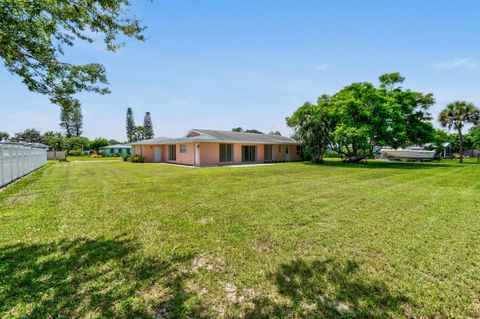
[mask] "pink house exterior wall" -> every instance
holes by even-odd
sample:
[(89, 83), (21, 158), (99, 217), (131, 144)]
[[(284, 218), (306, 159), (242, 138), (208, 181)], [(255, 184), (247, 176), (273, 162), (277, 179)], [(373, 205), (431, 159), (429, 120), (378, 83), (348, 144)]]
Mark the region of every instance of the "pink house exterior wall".
[[(166, 162), (180, 164), (189, 165), (193, 165), (195, 164), (194, 157), (194, 143), (183, 143), (181, 144), (176, 144), (176, 159), (177, 160), (173, 161), (168, 160), (168, 145), (167, 145), (165, 153), (166, 157)], [(187, 150), (185, 153), (181, 153), (180, 150), (180, 145), (187, 145)]]
[[(242, 146), (256, 146), (257, 151), (256, 162), (254, 163), (264, 163), (264, 144), (256, 144), (234, 143), (233, 158), (233, 162), (220, 162), (219, 156), (220, 150), (220, 143), (208, 142), (201, 142), (198, 149), (199, 155), (199, 163), (195, 163), (195, 157), (194, 148), (196, 143), (182, 143), (187, 145), (187, 153), (180, 153), (180, 144), (176, 144), (176, 160), (172, 161), (168, 160), (168, 145), (135, 145), (132, 151), (136, 154), (139, 154), (143, 156), (146, 162), (154, 162), (154, 147), (161, 147), (162, 151), (161, 162), (189, 165), (210, 166), (236, 164), (243, 164), (242, 159)], [(297, 145), (281, 145), (280, 150), (278, 145), (272, 145), (273, 161), (286, 161), (286, 155), (285, 151), (287, 146), (289, 149), (289, 161), (295, 161), (302, 160), (300, 156), (296, 154)]]

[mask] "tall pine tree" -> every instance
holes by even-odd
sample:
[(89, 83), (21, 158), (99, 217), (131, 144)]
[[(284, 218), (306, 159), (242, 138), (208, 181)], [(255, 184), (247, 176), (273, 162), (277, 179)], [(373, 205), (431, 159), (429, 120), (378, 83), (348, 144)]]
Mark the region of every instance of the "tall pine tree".
[(82, 115), (80, 102), (77, 100), (73, 100), (65, 99), (61, 101), (60, 126), (64, 129), (68, 138), (81, 136), (82, 132), (83, 122), (83, 115)]
[(126, 122), (126, 131), (128, 143), (133, 141), (133, 132), (135, 128), (135, 123), (134, 121), (132, 109), (130, 107), (127, 109)]
[(150, 139), (154, 138), (154, 134), (152, 121), (151, 119), (150, 112), (146, 112), (144, 118), (144, 123), (143, 128), (144, 126), (145, 139)]
[(73, 128), (73, 132), (74, 136), (79, 137), (80, 137), (83, 132), (82, 130), (83, 126), (83, 116), (79, 102), (77, 106), (72, 109), (71, 118)]

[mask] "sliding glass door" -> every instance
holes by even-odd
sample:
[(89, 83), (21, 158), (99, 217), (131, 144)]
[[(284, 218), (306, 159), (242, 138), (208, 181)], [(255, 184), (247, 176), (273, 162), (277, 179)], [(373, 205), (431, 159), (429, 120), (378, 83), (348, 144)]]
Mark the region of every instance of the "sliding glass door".
[(256, 150), (257, 150), (256, 146), (242, 146), (242, 162), (255, 162), (256, 160)]
[(264, 160), (267, 161), (272, 161), (273, 159), (273, 155), (272, 157), (273, 152), (273, 148), (272, 145), (264, 145)]

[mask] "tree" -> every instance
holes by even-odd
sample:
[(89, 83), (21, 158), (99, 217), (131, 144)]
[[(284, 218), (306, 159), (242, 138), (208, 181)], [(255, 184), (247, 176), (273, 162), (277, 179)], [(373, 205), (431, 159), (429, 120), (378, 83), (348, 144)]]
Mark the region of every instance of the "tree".
[(70, 100), (62, 100), (61, 105), (60, 122), (60, 126), (65, 130), (67, 138), (81, 136), (82, 132), (83, 122), (83, 115), (82, 115), (80, 102), (76, 100)]
[(334, 127), (334, 121), (330, 113), (330, 107), (331, 97), (327, 95), (322, 95), (318, 100), (316, 105), (307, 102), (296, 110), (292, 116), (286, 118), (287, 124), (290, 127), (294, 129), (294, 138), (302, 143), (304, 148), (304, 153), (311, 158), (313, 163), (323, 163), (323, 158), (328, 145), (331, 144), (330, 134)]
[(399, 73), (388, 73), (380, 76), (379, 75), (380, 86), (381, 88), (391, 92), (392, 91), (400, 88), (400, 84), (404, 83), (405, 78)]
[(74, 136), (78, 137), (82, 135), (83, 131), (82, 132), (83, 124), (83, 116), (80, 105), (78, 103), (78, 106), (74, 107), (71, 113), (71, 118), (73, 129)]
[(150, 139), (154, 138), (154, 134), (152, 121), (151, 119), (150, 112), (146, 112), (144, 118), (144, 125), (143, 125), (145, 132), (145, 139)]
[(109, 145), (121, 144), (123, 143), (115, 139), (110, 139), (109, 141), (108, 139)]
[(29, 129), (27, 129), (22, 132), (15, 133), (13, 138), (11, 140), (16, 142), (20, 142), (39, 143), (41, 140), (41, 133), (37, 130), (33, 128)]
[(243, 132), (248, 133), (263, 134), (264, 134), (264, 133), (256, 129), (247, 129)]
[(432, 141), (435, 131), (431, 122), (432, 118), (428, 110), (435, 102), (433, 94), (429, 93), (425, 94), (407, 89), (406, 90), (399, 86), (406, 79), (398, 73), (392, 73), (390, 74), (385, 74), (380, 77), (380, 85), (382, 93), (386, 95), (387, 99), (391, 102), (390, 118), (386, 120), (390, 122), (387, 128), (387, 140), (390, 146), (397, 148), (413, 145), (420, 145)]
[(97, 35), (102, 37), (108, 51), (114, 52), (124, 44), (116, 40), (120, 36), (130, 37), (143, 41), (145, 37), (141, 34), (144, 29), (137, 20), (124, 15), (130, 5), (129, 0), (89, 0), (53, 1), (41, 0), (33, 1), (1, 0), (0, 5), (0, 56), (3, 60), (8, 71), (21, 77), (28, 90), (49, 96), (51, 101), (56, 104), (63, 99), (73, 100), (72, 95), (84, 91), (105, 94), (109, 93), (105, 69), (101, 64), (93, 63), (78, 65), (61, 60), (66, 48), (74, 46), (77, 41), (93, 42), (93, 37)]
[(419, 145), (433, 140), (434, 129), (429, 121), (431, 118), (428, 109), (434, 102), (433, 95), (403, 89), (400, 85), (405, 79), (398, 73), (380, 75), (380, 86), (376, 87), (369, 82), (355, 83), (347, 86), (331, 97), (326, 95), (320, 97), (316, 105), (307, 103), (298, 109), (291, 118), (287, 118), (287, 124), (294, 129), (296, 138), (300, 140), (304, 145), (306, 153), (310, 153), (314, 161), (322, 161), (323, 155), (327, 146), (336, 151), (346, 160), (358, 162), (369, 157), (373, 157), (374, 146), (388, 146), (396, 148), (412, 145)]
[(433, 148), (435, 149), (440, 153), (444, 151), (445, 147), (443, 146), (445, 143), (449, 143), (451, 138), (447, 132), (441, 129), (436, 129), (438, 130), (435, 130), (433, 142), (434, 146)]
[(470, 130), (470, 134), (473, 144), (473, 148), (480, 150), (480, 125), (479, 125), (472, 127)]
[(360, 158), (373, 157), (374, 146), (389, 146), (395, 148), (423, 144), (432, 140), (434, 131), (433, 127), (429, 120), (431, 119), (428, 109), (434, 102), (433, 95), (406, 90), (399, 86), (405, 79), (398, 73), (380, 75), (380, 88), (376, 88), (372, 83), (355, 83), (346, 87), (332, 97), (333, 116), (337, 119), (337, 124), (332, 134), (338, 146), (338, 152), (344, 156), (351, 158)]
[(243, 132), (244, 131), (241, 127), (237, 127), (235, 128), (234, 128), (230, 131), (235, 132)]
[(0, 141), (8, 141), (10, 136), (7, 132), (1, 131), (0, 132)]
[(106, 146), (111, 145), (109, 141), (107, 139), (103, 138), (97, 138), (90, 142), (89, 149), (91, 150), (95, 150), (97, 153), (101, 147), (105, 147)]
[(44, 133), (42, 137), (41, 138), (41, 143), (48, 145), (51, 149), (56, 150), (65, 150), (66, 148), (66, 140), (64, 136), (59, 132), (49, 131), (45, 133)]
[(73, 150), (79, 150), (83, 151), (88, 149), (90, 145), (90, 142), (88, 138), (82, 137), (72, 137), (66, 139), (66, 146), (68, 151)]
[(267, 134), (272, 135), (276, 135), (281, 136), (282, 135), (280, 131), (276, 130), (278, 131), (271, 131)]
[(145, 128), (142, 126), (136, 126), (133, 130), (131, 136), (131, 142), (135, 142), (144, 140), (146, 139), (146, 135)]
[(474, 104), (463, 101), (457, 101), (447, 105), (443, 111), (439, 115), (439, 121), (442, 126), (450, 129), (454, 129), (458, 132), (459, 141), (460, 163), (463, 163), (464, 139), (462, 131), (463, 127), (467, 124), (476, 124), (480, 123), (480, 110)]
[(126, 122), (126, 128), (127, 138), (128, 142), (133, 142), (133, 137), (132, 135), (135, 128), (135, 124), (132, 110), (130, 107), (127, 109)]

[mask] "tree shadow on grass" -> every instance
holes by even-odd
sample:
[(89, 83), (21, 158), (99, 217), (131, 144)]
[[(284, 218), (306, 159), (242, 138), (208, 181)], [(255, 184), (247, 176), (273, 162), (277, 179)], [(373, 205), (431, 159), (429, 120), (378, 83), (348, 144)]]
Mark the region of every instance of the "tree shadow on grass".
[(448, 167), (453, 168), (458, 167), (451, 164), (447, 164), (435, 162), (429, 162), (423, 163), (411, 162), (389, 161), (370, 161), (365, 164), (358, 164), (344, 163), (341, 161), (331, 161), (327, 160), (322, 164), (317, 164), (309, 162), (303, 162), (307, 165), (318, 166), (337, 167), (357, 169), (403, 169), (407, 170), (420, 169), (432, 169), (444, 167)]
[(186, 255), (177, 255), (165, 260), (142, 256), (138, 245), (132, 240), (122, 237), (110, 239), (101, 238), (91, 239), (81, 238), (73, 240), (64, 240), (46, 244), (17, 244), (0, 247), (0, 317), (31, 318), (147, 318), (169, 312), (181, 316), (189, 315), (198, 316), (192, 308), (187, 309), (185, 304), (189, 297), (184, 287), (188, 276), (186, 272), (177, 271), (193, 257)]
[(414, 304), (404, 296), (391, 292), (385, 284), (379, 281), (371, 281), (362, 276), (358, 266), (355, 262), (349, 261), (345, 263), (341, 263), (331, 260), (310, 262), (302, 260), (297, 260), (287, 264), (283, 264), (277, 272), (270, 277), (275, 284), (284, 302), (265, 297), (253, 301), (254, 309), (248, 313), (247, 318), (268, 318), (272, 317), (283, 318), (291, 317), (300, 318), (390, 318), (394, 316), (405, 316), (405, 311)]

